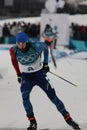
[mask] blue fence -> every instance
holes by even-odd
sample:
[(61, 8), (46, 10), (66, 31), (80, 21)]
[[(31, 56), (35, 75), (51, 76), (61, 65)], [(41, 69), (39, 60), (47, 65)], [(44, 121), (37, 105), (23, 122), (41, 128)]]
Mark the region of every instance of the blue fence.
[(79, 51), (87, 51), (87, 42), (78, 40), (74, 40), (70, 39), (69, 46), (70, 49), (73, 49)]
[(13, 36), (9, 36), (11, 37), (1, 37), (0, 40), (1, 45), (2, 43), (7, 44), (15, 44), (16, 42), (16, 38)]

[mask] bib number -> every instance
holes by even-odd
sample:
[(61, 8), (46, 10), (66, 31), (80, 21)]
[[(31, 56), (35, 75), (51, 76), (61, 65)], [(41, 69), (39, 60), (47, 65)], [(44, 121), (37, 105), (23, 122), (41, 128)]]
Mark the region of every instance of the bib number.
[(32, 67), (28, 67), (28, 71), (33, 71), (34, 69)]

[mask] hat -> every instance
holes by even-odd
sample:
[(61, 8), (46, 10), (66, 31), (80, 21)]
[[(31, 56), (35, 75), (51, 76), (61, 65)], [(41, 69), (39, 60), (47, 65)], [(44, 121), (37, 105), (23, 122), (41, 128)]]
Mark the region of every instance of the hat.
[(28, 42), (28, 35), (24, 32), (19, 32), (16, 37), (16, 42)]

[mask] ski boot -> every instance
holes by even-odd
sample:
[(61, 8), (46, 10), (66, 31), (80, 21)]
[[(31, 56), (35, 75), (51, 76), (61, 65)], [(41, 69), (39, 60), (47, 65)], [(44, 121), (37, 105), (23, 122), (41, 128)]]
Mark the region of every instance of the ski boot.
[(31, 122), (29, 128), (28, 126), (27, 130), (37, 130), (37, 123), (35, 122)]
[(30, 126), (26, 129), (29, 130), (37, 130), (37, 124), (36, 120), (34, 116), (34, 115), (33, 111), (32, 113), (28, 115), (27, 113), (27, 115), (29, 122), (30, 120)]
[(64, 118), (68, 125), (69, 125), (75, 130), (81, 130), (78, 124), (74, 121), (73, 120), (68, 113)]

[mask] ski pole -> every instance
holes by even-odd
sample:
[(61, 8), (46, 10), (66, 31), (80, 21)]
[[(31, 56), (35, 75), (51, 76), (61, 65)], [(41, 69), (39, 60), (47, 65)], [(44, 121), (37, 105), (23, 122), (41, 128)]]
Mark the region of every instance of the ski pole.
[(52, 49), (50, 49), (50, 52), (53, 63), (55, 68), (57, 68), (57, 66), (55, 58), (53, 54)]
[(49, 70), (50, 73), (63, 80), (76, 87), (77, 87), (77, 85), (69, 81), (58, 75), (50, 71)]

